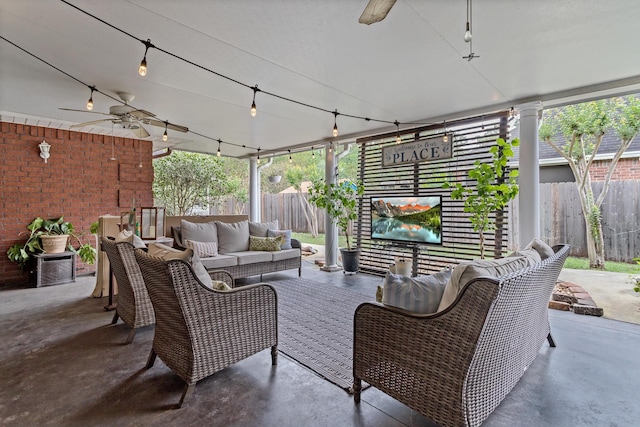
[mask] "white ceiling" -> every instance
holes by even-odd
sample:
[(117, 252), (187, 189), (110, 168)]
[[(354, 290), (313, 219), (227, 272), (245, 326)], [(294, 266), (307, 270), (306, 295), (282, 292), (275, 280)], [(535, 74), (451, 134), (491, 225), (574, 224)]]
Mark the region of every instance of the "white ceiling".
[[(637, 26), (640, 21), (640, 0), (567, 0), (545, 1), (476, 0), (473, 4), (473, 48), (478, 58), (470, 62), (461, 58), (470, 51), (463, 39), (466, 16), (466, 0), (398, 0), (384, 21), (368, 26), (357, 23), (368, 0), (189, 0), (68, 0), (72, 4), (143, 40), (150, 39), (155, 46), (243, 83), (291, 99), (341, 113), (402, 123), (401, 128), (410, 127), (410, 122), (434, 122), (506, 108), (522, 102), (542, 100), (545, 106), (604, 95), (640, 92), (640, 57), (637, 53)], [(283, 150), (330, 141), (334, 115), (257, 93), (258, 116), (249, 116), (253, 91), (154, 49), (148, 50), (148, 76), (140, 77), (137, 72), (145, 45), (58, 0), (1, 0), (0, 5), (0, 35), (75, 78), (117, 98), (117, 90), (136, 94), (133, 106), (156, 113), (158, 119), (185, 126), (199, 135), (169, 131), (169, 142), (160, 141), (164, 128), (147, 126), (156, 149), (169, 146), (189, 151), (216, 152), (219, 139), (236, 145), (222, 144), (222, 154), (238, 157)], [(0, 39), (0, 119), (62, 128), (101, 118), (97, 113), (62, 111), (58, 107), (84, 109), (90, 92), (89, 88)], [(394, 125), (339, 116), (337, 120), (341, 139), (396, 129)], [(107, 112), (116, 102), (100, 94), (94, 94), (94, 111)], [(111, 123), (81, 128), (86, 132), (112, 133)], [(134, 136), (128, 130), (116, 130), (116, 135)]]

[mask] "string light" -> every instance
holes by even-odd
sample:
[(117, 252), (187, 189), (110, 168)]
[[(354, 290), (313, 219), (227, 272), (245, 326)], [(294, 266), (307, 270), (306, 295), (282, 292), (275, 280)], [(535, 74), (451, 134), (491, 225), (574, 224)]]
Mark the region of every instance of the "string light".
[(162, 139), (165, 143), (168, 139), (168, 134), (167, 132), (168, 122), (165, 121), (165, 129), (164, 133), (162, 137)]
[(252, 89), (253, 89), (253, 101), (251, 107), (250, 113), (252, 117), (255, 117), (257, 113), (257, 110), (255, 101), (256, 93), (259, 91), (257, 83)]
[(260, 150), (262, 149), (258, 148), (257, 151), (257, 164), (260, 164)]
[(139, 67), (138, 71), (140, 76), (146, 76), (147, 72), (147, 66), (146, 55), (150, 47), (155, 47), (151, 42), (149, 38), (145, 43), (144, 41), (141, 43), (145, 44), (145, 52), (142, 60)]
[(397, 128), (396, 143), (396, 144), (400, 144), (401, 143), (401, 139), (399, 131), (399, 123), (397, 120), (393, 123), (395, 124)]
[(331, 153), (333, 150), (333, 142), (331, 142), (329, 146), (329, 152)]
[(312, 154), (312, 158), (315, 158), (315, 153), (313, 145), (311, 148)]
[(217, 157), (221, 157), (221, 147), (220, 149), (221, 144), (221, 140), (219, 138), (218, 141), (218, 145), (217, 154), (216, 152)]
[(333, 137), (337, 137), (338, 136), (337, 117), (339, 114), (337, 110), (337, 109), (333, 112), (334, 118), (334, 125), (332, 133)]
[(292, 150), (288, 149), (289, 155), (289, 163), (292, 163), (292, 160), (291, 151)]
[(142, 141), (139, 141), (139, 163), (138, 167), (141, 168), (143, 167), (141, 158), (142, 154)]
[(446, 143), (448, 142), (449, 138), (447, 132), (446, 125), (446, 121), (444, 121), (444, 126), (443, 124), (444, 130), (444, 134), (442, 138), (442, 141)]
[(95, 86), (89, 86), (89, 87), (91, 90), (90, 97), (86, 105), (87, 110), (92, 111), (94, 106), (92, 96), (95, 89)]

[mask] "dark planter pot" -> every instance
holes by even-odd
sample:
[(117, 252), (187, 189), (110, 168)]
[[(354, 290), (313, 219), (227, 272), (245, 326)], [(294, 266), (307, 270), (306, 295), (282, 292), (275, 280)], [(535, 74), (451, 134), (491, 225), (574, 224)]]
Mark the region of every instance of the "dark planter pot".
[(354, 274), (358, 272), (359, 266), (359, 261), (360, 249), (352, 249), (340, 248), (344, 273), (349, 273)]

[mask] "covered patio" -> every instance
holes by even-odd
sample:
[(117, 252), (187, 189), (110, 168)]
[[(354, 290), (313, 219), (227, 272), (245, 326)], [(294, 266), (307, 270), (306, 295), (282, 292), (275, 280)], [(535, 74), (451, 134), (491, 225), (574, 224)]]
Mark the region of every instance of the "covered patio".
[[(1, 419), (9, 425), (167, 425), (288, 426), (435, 426), (430, 421), (374, 388), (364, 389), (360, 406), (354, 405), (352, 396), (281, 353), (277, 367), (271, 367), (269, 351), (265, 350), (200, 382), (190, 404), (179, 410), (171, 410), (182, 391), (183, 382), (162, 363), (147, 371), (144, 367), (153, 336), (153, 327), (141, 329), (131, 345), (122, 345), (128, 332), (124, 324), (110, 325), (111, 313), (103, 311), (103, 300), (88, 298), (96, 278), (84, 276), (78, 283), (38, 289), (17, 289), (3, 292), (3, 303), (0, 307), (0, 338), (5, 344), (0, 352), (3, 361), (0, 376), (5, 379), (0, 398), (6, 404), (0, 407)], [(635, 425), (640, 413), (633, 399), (640, 377), (635, 365), (640, 355), (640, 327), (629, 323), (551, 310), (550, 320), (557, 348), (543, 346), (537, 358), (515, 388), (485, 422), (485, 426), (568, 426)], [(362, 274), (351, 276), (322, 272), (310, 262), (304, 261), (303, 278), (365, 294), (374, 293), (379, 277)], [(295, 278), (297, 274), (285, 272), (264, 276), (267, 282)], [(255, 283), (257, 279), (247, 279), (245, 283)]]

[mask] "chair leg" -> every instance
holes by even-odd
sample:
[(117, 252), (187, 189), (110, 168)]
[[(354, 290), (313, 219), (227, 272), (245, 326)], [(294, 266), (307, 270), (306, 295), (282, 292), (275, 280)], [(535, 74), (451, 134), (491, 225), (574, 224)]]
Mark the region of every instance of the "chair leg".
[(548, 341), (550, 347), (555, 348), (556, 346), (556, 345), (552, 337), (551, 333), (549, 333), (547, 337), (547, 341)]
[(354, 377), (353, 390), (354, 400), (355, 404), (359, 404), (360, 402), (362, 386), (362, 382), (360, 378)]
[(275, 345), (271, 347), (271, 352), (272, 364), (273, 366), (277, 365), (277, 360), (278, 354), (277, 345)]
[(157, 354), (154, 350), (153, 348), (152, 348), (147, 361), (146, 367), (147, 369), (151, 368), (154, 364)]
[(116, 324), (119, 318), (119, 316), (117, 312), (117, 310), (114, 314), (113, 318), (111, 322), (111, 324)]
[(132, 328), (129, 333), (127, 338), (125, 342), (125, 345), (130, 344), (133, 340), (135, 336), (136, 332), (136, 329), (134, 328)]
[(185, 402), (187, 402), (191, 397), (193, 393), (196, 383), (191, 383), (193, 384), (186, 384), (185, 388), (182, 395), (179, 404), (178, 402), (178, 407), (181, 408)]
[(299, 277), (301, 277), (301, 267), (298, 268)]

